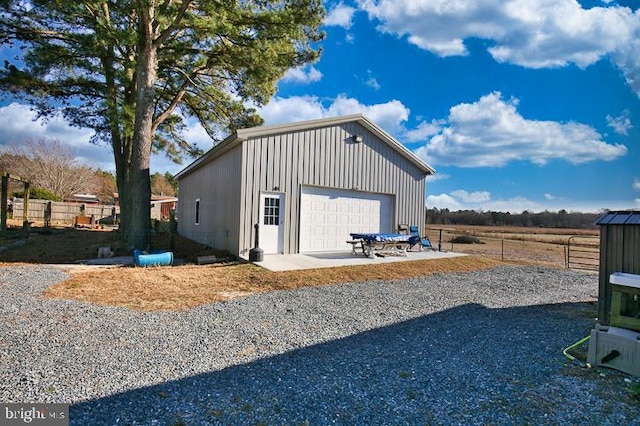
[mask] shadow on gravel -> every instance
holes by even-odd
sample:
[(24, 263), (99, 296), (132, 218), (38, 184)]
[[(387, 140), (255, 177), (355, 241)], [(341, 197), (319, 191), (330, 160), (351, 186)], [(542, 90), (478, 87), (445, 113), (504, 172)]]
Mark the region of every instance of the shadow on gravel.
[(586, 335), (592, 326), (595, 309), (591, 304), (567, 304), (490, 309), (474, 303), (335, 340), (211, 372), (73, 405), (70, 410), (71, 424), (329, 424), (515, 424), (640, 424), (637, 408), (629, 398), (619, 398), (625, 391), (621, 375), (605, 370), (606, 376), (570, 363), (562, 356), (562, 349)]

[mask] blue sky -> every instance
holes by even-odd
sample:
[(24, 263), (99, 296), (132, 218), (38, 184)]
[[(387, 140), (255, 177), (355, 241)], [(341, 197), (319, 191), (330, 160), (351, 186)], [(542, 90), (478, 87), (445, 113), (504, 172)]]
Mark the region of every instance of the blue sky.
[[(325, 2), (328, 13), (324, 27), (323, 55), (317, 63), (291, 71), (279, 82), (277, 93), (268, 104), (258, 109), (268, 125), (362, 112), (438, 171), (427, 183), (427, 207), (504, 211), (543, 210), (596, 211), (600, 209), (640, 208), (640, 4), (636, 1), (514, 0), (346, 0)], [(78, 155), (97, 166), (113, 170), (110, 149), (88, 144), (91, 130), (72, 129), (56, 119), (46, 123), (31, 123), (29, 110), (20, 104), (4, 102), (0, 110), (0, 144), (36, 136), (54, 137), (75, 144)], [(153, 171), (176, 173), (183, 167), (156, 156), (152, 161)], [(188, 136), (206, 150), (212, 143), (196, 125), (188, 130)]]

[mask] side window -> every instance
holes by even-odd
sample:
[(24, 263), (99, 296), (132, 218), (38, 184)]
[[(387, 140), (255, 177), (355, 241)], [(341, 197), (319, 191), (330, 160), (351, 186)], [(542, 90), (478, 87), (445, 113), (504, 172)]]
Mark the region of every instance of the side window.
[(195, 202), (195, 224), (198, 225), (200, 224), (200, 199), (196, 199)]
[(263, 225), (279, 225), (279, 201), (280, 201), (279, 197), (266, 197), (264, 200), (264, 206)]

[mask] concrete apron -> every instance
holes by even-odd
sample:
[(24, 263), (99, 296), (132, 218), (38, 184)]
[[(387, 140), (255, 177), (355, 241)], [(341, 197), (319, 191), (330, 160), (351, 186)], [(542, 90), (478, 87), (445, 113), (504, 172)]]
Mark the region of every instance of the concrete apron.
[(390, 256), (369, 258), (362, 255), (354, 255), (349, 251), (342, 252), (332, 252), (297, 254), (264, 254), (264, 260), (255, 264), (271, 271), (283, 271), (309, 269), (326, 268), (357, 265), (371, 265), (385, 263), (400, 262), (422, 260), (431, 260), (454, 257), (465, 256), (467, 254), (447, 252), (425, 251), (407, 252), (407, 256)]

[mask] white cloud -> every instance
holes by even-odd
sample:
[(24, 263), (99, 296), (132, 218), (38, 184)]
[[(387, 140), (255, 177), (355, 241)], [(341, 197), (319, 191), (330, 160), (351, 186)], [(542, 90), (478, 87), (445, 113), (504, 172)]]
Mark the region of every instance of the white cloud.
[(334, 8), (330, 9), (324, 21), (324, 25), (329, 26), (337, 26), (341, 27), (345, 29), (350, 29), (352, 25), (352, 19), (356, 9), (352, 7), (344, 5), (344, 3), (340, 1)]
[(481, 191), (469, 192), (465, 190), (455, 190), (448, 194), (444, 193), (435, 195), (428, 195), (426, 199), (426, 204), (428, 208), (448, 209), (453, 211), (462, 210), (491, 211), (496, 211), (517, 213), (525, 210), (534, 211), (541, 211), (545, 209), (545, 206), (521, 196), (518, 196), (507, 199), (492, 199), (491, 193), (487, 191)]
[(380, 22), (378, 29), (384, 32), (407, 38), (408, 42), (442, 57), (469, 54), (464, 40), (471, 38), (479, 38), (492, 41), (488, 50), (496, 61), (515, 64), (530, 68), (560, 67), (572, 63), (584, 68), (607, 56), (623, 71), (629, 85), (640, 95), (640, 31), (640, 12), (615, 5), (585, 9), (575, 0), (474, 0), (464, 1), (436, 0), (358, 0), (358, 7), (367, 12), (369, 18)]
[(364, 79), (364, 84), (369, 87), (376, 91), (380, 89), (382, 87), (381, 86), (373, 74), (372, 70), (367, 70), (367, 76), (365, 81)]
[(93, 167), (97, 167), (106, 170), (115, 170), (112, 150), (110, 146), (91, 144), (90, 140), (94, 133), (92, 129), (71, 127), (64, 120), (61, 116), (55, 116), (45, 120), (41, 118), (36, 119), (36, 113), (27, 106), (17, 103), (13, 103), (0, 108), (0, 146), (18, 145), (32, 139), (43, 138), (59, 140), (73, 147), (76, 156), (81, 161)]
[(428, 195), (426, 198), (426, 205), (428, 208), (447, 209), (454, 211), (460, 210), (464, 209), (461, 203), (452, 196), (444, 193), (437, 195)]
[[(632, 88), (636, 95), (640, 96), (640, 55), (637, 54), (640, 50), (640, 31), (637, 27), (632, 38), (626, 43), (619, 47), (616, 51), (611, 53), (611, 58), (618, 68), (622, 70), (627, 83)], [(635, 18), (640, 21), (640, 10), (635, 11)]]
[(427, 183), (431, 183), (442, 180), (446, 180), (451, 178), (451, 175), (446, 174), (436, 173), (437, 174), (428, 175), (426, 178)]
[(397, 134), (403, 131), (404, 127), (402, 123), (408, 120), (410, 111), (400, 100), (392, 100), (381, 104), (365, 105), (361, 104), (358, 100), (352, 98), (348, 98), (343, 95), (339, 95), (334, 101), (327, 111), (327, 116), (336, 116), (359, 113), (362, 113), (386, 131), (392, 134)]
[[(500, 198), (494, 199), (491, 193), (487, 191), (475, 191), (471, 192), (460, 189), (447, 193), (433, 194), (426, 197), (426, 208), (448, 209), (453, 211), (464, 210), (487, 211), (495, 211), (517, 213), (527, 210), (533, 212), (566, 210), (580, 212), (597, 212), (604, 208), (612, 210), (623, 210), (631, 207), (629, 200), (594, 200), (584, 201), (572, 200), (545, 194), (545, 200), (536, 201), (520, 195), (507, 198)], [(637, 207), (640, 207), (640, 198), (634, 201)]]
[(266, 124), (273, 124), (288, 123), (306, 120), (362, 113), (382, 128), (391, 133), (398, 133), (404, 131), (403, 123), (409, 118), (409, 109), (396, 99), (385, 103), (368, 105), (361, 104), (357, 99), (347, 97), (339, 94), (329, 105), (325, 106), (319, 98), (312, 96), (293, 97), (285, 98), (275, 97), (266, 105), (258, 111), (264, 119)]
[[(517, 99), (503, 100), (499, 92), (484, 96), (474, 103), (457, 105), (451, 108), (449, 116), (446, 120), (424, 121), (411, 131), (406, 128), (410, 111), (400, 100), (368, 105), (342, 94), (332, 99), (322, 99), (315, 96), (275, 97), (258, 111), (269, 125), (359, 113), (364, 114), (392, 135), (411, 142), (428, 139), (415, 153), (431, 165), (455, 165), (463, 167), (498, 167), (513, 161), (522, 160), (542, 164), (551, 159), (563, 159), (575, 164), (598, 160), (612, 160), (627, 153), (625, 146), (607, 144), (593, 128), (582, 124), (527, 120), (516, 111)], [(41, 137), (56, 138), (73, 145), (79, 157), (97, 167), (107, 170), (114, 170), (112, 152), (110, 146), (97, 146), (89, 143), (93, 130), (69, 127), (61, 118), (54, 118), (47, 122), (42, 120), (32, 121), (36, 115), (20, 103), (0, 108), (0, 143), (21, 142), (28, 138)], [(185, 136), (205, 150), (211, 148), (212, 140), (197, 123), (188, 120)], [(152, 170), (176, 172), (183, 167), (167, 160), (164, 155), (153, 155)], [(436, 175), (431, 181), (449, 178), (444, 175)]]
[(416, 150), (416, 154), (430, 164), (437, 165), (454, 165), (462, 167), (501, 167), (513, 161), (528, 161), (542, 166), (552, 159), (560, 159), (576, 164), (599, 160), (613, 160), (628, 153), (624, 145), (606, 143), (595, 129), (587, 125), (573, 122), (563, 123), (548, 121), (528, 120), (517, 112), (518, 99), (503, 100), (501, 93), (495, 92), (482, 97), (474, 103), (464, 103), (452, 107), (445, 127), (428, 141), (426, 145)]
[(324, 108), (318, 97), (312, 96), (295, 96), (287, 98), (283, 98), (275, 96), (264, 106), (259, 109), (259, 113), (265, 121), (265, 124), (278, 124), (294, 122), (320, 118), (324, 117)]
[(430, 122), (421, 122), (418, 127), (412, 130), (407, 131), (405, 135), (406, 140), (410, 142), (424, 141), (427, 138), (439, 133), (442, 129), (442, 126), (447, 122), (444, 120), (435, 120), (435, 119)]
[(378, 90), (382, 87), (380, 85), (378, 82), (375, 77), (370, 77), (366, 82), (365, 84), (370, 87), (377, 91)]
[(289, 69), (285, 74), (280, 81), (285, 82), (290, 82), (306, 84), (316, 82), (322, 80), (323, 74), (313, 66), (305, 65), (305, 66)]
[[(313, 119), (358, 113), (362, 113), (390, 133), (402, 133), (404, 129), (403, 123), (409, 118), (409, 109), (396, 99), (385, 103), (366, 105), (344, 95), (339, 95), (328, 103), (314, 96), (302, 96), (285, 98), (275, 97), (258, 111), (267, 124), (289, 123)], [(18, 103), (0, 108), (0, 144), (21, 143), (28, 139), (40, 137), (54, 138), (73, 145), (76, 150), (76, 155), (93, 166), (112, 171), (115, 169), (111, 146), (98, 146), (88, 142), (93, 133), (92, 129), (79, 129), (68, 126), (62, 118), (53, 118), (47, 122), (41, 120), (33, 121), (35, 114), (27, 107)], [(184, 135), (190, 142), (195, 143), (203, 149), (208, 150), (212, 145), (212, 141), (201, 126), (194, 120), (187, 120)], [(176, 173), (185, 166), (171, 162), (164, 154), (152, 155), (151, 162), (152, 171)], [(189, 163), (190, 159), (185, 159), (185, 164)]]
[(630, 110), (625, 110), (620, 116), (616, 117), (609, 115), (606, 116), (607, 125), (613, 129), (617, 133), (623, 135), (627, 135), (629, 130), (633, 127), (630, 118)]
[[(94, 132), (87, 128), (77, 128), (69, 126), (61, 117), (54, 117), (46, 121), (42, 119), (34, 120), (37, 115), (26, 106), (16, 102), (4, 107), (0, 107), (0, 148), (8, 145), (21, 144), (31, 139), (41, 138), (56, 139), (70, 145), (74, 148), (76, 157), (81, 161), (93, 167), (108, 171), (115, 172), (115, 165), (111, 146), (105, 145), (97, 145), (90, 143), (90, 139)], [(187, 121), (185, 136), (189, 141), (198, 143), (205, 150), (212, 146), (212, 141), (200, 125), (195, 120)], [(163, 154), (154, 154), (151, 158), (151, 164), (152, 172), (158, 171), (162, 173), (169, 171), (174, 174), (185, 166), (174, 163)], [(190, 159), (185, 159), (185, 164), (189, 163)]]
[(638, 178), (634, 178), (634, 181), (632, 185), (632, 188), (637, 191), (640, 191), (640, 179)]
[(465, 203), (476, 204), (480, 203), (484, 203), (490, 200), (491, 196), (490, 192), (486, 191), (482, 191), (468, 192), (464, 190), (456, 190), (451, 193), (451, 195)]

